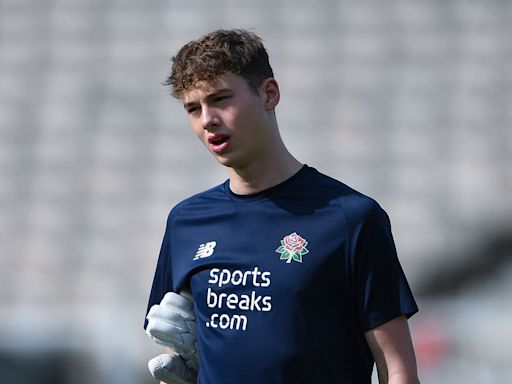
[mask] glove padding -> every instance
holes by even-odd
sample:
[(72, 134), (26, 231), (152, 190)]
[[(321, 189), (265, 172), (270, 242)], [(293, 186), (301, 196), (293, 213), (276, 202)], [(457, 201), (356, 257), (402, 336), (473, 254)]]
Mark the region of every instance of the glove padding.
[(186, 365), (182, 357), (175, 355), (175, 356), (168, 354), (162, 354), (148, 361), (148, 367), (153, 377), (158, 380), (166, 383), (179, 384), (193, 384), (197, 383), (197, 372)]
[(148, 322), (146, 333), (157, 343), (169, 347), (183, 357), (186, 365), (196, 371), (199, 369), (199, 359), (197, 350), (196, 335), (196, 326), (194, 310), (194, 305), (192, 295), (187, 291), (181, 291), (179, 295), (173, 292), (167, 292), (159, 305), (152, 306), (147, 316)]

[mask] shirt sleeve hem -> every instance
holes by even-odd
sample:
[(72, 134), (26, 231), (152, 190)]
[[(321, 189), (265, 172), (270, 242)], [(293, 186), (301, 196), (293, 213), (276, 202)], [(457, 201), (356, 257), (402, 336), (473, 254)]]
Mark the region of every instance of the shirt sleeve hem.
[(399, 311), (385, 313), (372, 316), (363, 324), (363, 331), (366, 332), (379, 326), (397, 317), (404, 316), (408, 319), (418, 312), (418, 307), (409, 307), (411, 308), (406, 308)]

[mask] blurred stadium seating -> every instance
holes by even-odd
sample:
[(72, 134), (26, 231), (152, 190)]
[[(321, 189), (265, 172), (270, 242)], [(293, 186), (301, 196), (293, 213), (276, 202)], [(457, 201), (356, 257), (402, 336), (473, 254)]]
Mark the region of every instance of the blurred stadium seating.
[[(255, 1), (251, 2), (215, 1), (56, 0), (52, 1), (0, 0), (0, 383), (81, 383), (152, 383), (145, 362), (159, 351), (141, 331), (146, 302), (168, 210), (180, 200), (226, 179), (225, 170), (213, 162), (188, 129), (185, 114), (163, 86), (171, 55), (184, 43), (215, 28), (244, 27), (263, 36), (283, 95), (277, 115), (285, 141), (298, 158), (376, 198), (390, 214), (400, 257), (425, 316), (412, 319), (413, 330), (421, 342), (419, 354), (421, 373), (430, 383), (512, 382), (510, 339), (512, 332), (511, 284), (512, 183), (512, 2), (501, 0), (397, 0)], [(493, 247), (498, 233), (501, 246)]]

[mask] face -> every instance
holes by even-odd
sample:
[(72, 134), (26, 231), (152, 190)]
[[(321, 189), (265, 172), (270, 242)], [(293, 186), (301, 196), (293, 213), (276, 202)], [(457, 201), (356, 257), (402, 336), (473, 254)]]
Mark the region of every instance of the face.
[(276, 131), (273, 118), (273, 110), (279, 99), (279, 92), (274, 79), (268, 79), (263, 82), (257, 93), (253, 90), (241, 76), (228, 73), (221, 76), (214, 82), (202, 82), (195, 88), (184, 93), (182, 98), (192, 129), (200, 140), (220, 163), (231, 168), (242, 169), (256, 161), (267, 152), (271, 145)]

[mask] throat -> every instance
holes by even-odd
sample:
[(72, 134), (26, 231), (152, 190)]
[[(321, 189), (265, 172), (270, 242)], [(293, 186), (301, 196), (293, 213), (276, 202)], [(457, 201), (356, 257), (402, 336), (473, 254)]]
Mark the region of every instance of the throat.
[(231, 191), (240, 195), (247, 195), (257, 193), (277, 185), (285, 181), (294, 175), (302, 168), (303, 164), (293, 158), (294, 161), (286, 167), (280, 166), (275, 166), (272, 168), (262, 169), (265, 167), (259, 167), (251, 172), (236, 170), (232, 168), (229, 170), (230, 186)]

